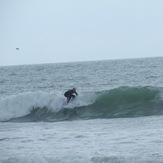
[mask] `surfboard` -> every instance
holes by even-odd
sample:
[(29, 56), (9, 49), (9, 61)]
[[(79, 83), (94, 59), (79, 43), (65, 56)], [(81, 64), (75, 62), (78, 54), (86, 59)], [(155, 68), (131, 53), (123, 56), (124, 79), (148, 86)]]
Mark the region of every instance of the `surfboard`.
[(62, 107), (62, 109), (73, 109), (77, 106), (74, 104), (74, 100), (76, 100), (76, 98), (72, 100), (67, 104), (67, 100), (63, 102)]
[(73, 109), (74, 107), (70, 105), (62, 105), (62, 108), (65, 109)]

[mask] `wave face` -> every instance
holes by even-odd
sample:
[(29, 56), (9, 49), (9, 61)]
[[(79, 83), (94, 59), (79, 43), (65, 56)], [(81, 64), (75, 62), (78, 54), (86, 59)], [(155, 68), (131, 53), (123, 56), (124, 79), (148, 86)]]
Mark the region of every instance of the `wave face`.
[(130, 117), (145, 116), (158, 115), (163, 114), (163, 105), (162, 96), (163, 90), (162, 88), (144, 87), (121, 87), (109, 91), (103, 92), (97, 99), (95, 103), (91, 106), (91, 110), (93, 111), (94, 115), (97, 115), (97, 117), (104, 118), (111, 118)]
[(163, 88), (151, 87), (121, 87), (113, 89), (100, 92), (80, 93), (79, 97), (72, 103), (74, 107), (73, 109), (62, 109), (62, 105), (65, 99), (63, 97), (60, 93), (46, 93), (42, 92), (32, 93), (28, 93), (20, 94), (16, 96), (11, 96), (0, 101), (0, 107), (2, 107), (0, 115), (0, 121), (30, 122), (43, 121), (58, 121), (80, 119), (110, 118), (127, 118), (143, 116), (163, 115)]

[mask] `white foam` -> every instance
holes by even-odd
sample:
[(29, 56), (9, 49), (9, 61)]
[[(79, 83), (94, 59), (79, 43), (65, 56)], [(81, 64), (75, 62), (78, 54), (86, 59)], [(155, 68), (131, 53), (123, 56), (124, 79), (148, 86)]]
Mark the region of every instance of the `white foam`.
[[(25, 92), (27, 93), (23, 93), (15, 95), (14, 95), (4, 98), (0, 101), (0, 121), (3, 121), (24, 116), (30, 114), (31, 110), (38, 107), (42, 108), (45, 107), (52, 111), (57, 112), (61, 110), (63, 104), (66, 99), (64, 97), (61, 92), (49, 92), (51, 93), (43, 92)], [(84, 94), (80, 94), (80, 96), (79, 96), (72, 102), (74, 107), (84, 106), (88, 105), (94, 102), (95, 97), (91, 95), (88, 94), (87, 98), (86, 99)]]
[(0, 121), (8, 120), (12, 118), (16, 118), (19, 117), (24, 116), (30, 113), (33, 108), (40, 107), (45, 107), (45, 106), (54, 111), (58, 111), (56, 110), (59, 109), (63, 99), (61, 96), (62, 95), (52, 93), (38, 92), (33, 93), (31, 92), (26, 92), (28, 93), (24, 93), (7, 97), (0, 101)]
[(162, 126), (163, 120), (163, 116), (155, 116), (151, 117), (127, 118), (103, 119), (84, 120), (72, 121), (64, 121), (56, 123), (34, 122), (36, 123), (3, 123), (1, 126), (1, 131), (0, 137), (2, 149), (0, 152), (0, 162), (7, 163), (56, 163), (60, 162), (65, 163), (103, 163), (101, 162), (110, 163), (146, 163), (162, 163), (163, 158), (162, 151), (162, 139), (163, 131)]

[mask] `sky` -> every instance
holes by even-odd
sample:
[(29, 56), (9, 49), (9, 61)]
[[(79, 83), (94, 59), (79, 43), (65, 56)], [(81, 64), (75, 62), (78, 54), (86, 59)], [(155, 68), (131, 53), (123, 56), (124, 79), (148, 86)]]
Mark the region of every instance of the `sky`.
[(0, 0), (0, 66), (11, 65), (33, 64), (65, 62), (84, 61), (103, 60), (146, 57), (154, 57), (163, 56), (163, 0)]

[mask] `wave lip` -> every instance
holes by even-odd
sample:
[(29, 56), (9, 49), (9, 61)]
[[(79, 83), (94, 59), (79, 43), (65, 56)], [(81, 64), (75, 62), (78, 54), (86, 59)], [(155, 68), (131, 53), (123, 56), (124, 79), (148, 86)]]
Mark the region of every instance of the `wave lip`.
[(153, 87), (120, 87), (113, 89), (99, 92), (85, 93), (81, 93), (79, 97), (73, 102), (75, 108), (70, 110), (66, 109), (62, 110), (62, 105), (65, 99), (60, 93), (46, 93), (42, 92), (32, 93), (26, 93), (15, 96), (10, 97), (0, 101), (0, 105), (3, 109), (0, 109), (0, 121), (6, 121), (10, 120), (15, 121), (56, 121), (78, 119), (84, 119), (107, 118), (123, 118), (123, 117), (127, 118), (143, 116), (163, 115), (163, 88)]

